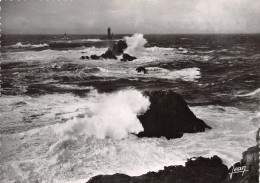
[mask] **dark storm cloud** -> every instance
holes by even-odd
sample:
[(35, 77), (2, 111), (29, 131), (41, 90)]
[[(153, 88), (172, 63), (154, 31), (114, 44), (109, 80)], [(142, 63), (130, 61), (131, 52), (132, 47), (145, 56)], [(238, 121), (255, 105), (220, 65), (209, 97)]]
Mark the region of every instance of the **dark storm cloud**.
[(260, 33), (260, 0), (83, 0), (72, 0), (48, 1), (44, 0), (10, 1), (2, 1), (1, 21), (3, 33), (18, 34), (58, 34), (66, 32), (72, 34), (96, 34), (105, 33), (105, 29), (110, 25), (115, 33), (134, 33), (138, 32), (143, 33)]

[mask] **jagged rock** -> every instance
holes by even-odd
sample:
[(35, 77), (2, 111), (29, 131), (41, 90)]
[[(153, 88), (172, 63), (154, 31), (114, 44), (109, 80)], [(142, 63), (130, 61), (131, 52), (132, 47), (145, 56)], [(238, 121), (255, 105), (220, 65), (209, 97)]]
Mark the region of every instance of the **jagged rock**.
[(123, 54), (125, 48), (126, 50), (127, 46), (127, 43), (125, 41), (121, 40), (120, 39), (117, 43), (113, 44), (111, 48), (110, 49), (113, 53), (115, 55), (119, 55)]
[(132, 61), (136, 59), (137, 59), (137, 58), (125, 53), (123, 55), (123, 59), (122, 57), (121, 61)]
[(225, 177), (228, 173), (228, 169), (226, 165), (223, 164), (221, 159), (216, 156), (211, 157), (213, 158), (206, 158), (200, 157), (194, 160), (190, 159), (186, 162), (185, 166), (174, 166), (164, 167), (164, 169), (157, 172), (149, 172), (146, 174), (139, 176), (135, 176), (131, 177), (127, 175), (122, 174), (106, 175), (99, 175), (94, 177), (90, 179), (87, 183), (186, 183), (190, 182), (197, 183), (218, 183), (225, 179)]
[(90, 58), (93, 60), (99, 60), (100, 56), (95, 55), (91, 55)]
[(202, 120), (197, 118), (189, 108), (187, 104), (183, 98), (178, 94), (170, 90), (161, 90), (159, 91), (148, 91), (144, 92), (145, 96), (149, 97), (151, 104), (149, 109), (143, 114), (138, 117), (144, 128), (144, 131), (138, 134), (139, 137), (159, 137), (163, 136), (168, 139), (173, 138), (178, 138), (183, 136), (183, 133), (191, 133), (202, 132), (206, 129), (212, 129)]
[(231, 167), (229, 169), (229, 173), (232, 173), (234, 170), (236, 168), (245, 166), (245, 170), (247, 170), (249, 171), (245, 171), (243, 175), (242, 176), (242, 172), (238, 173), (233, 173), (232, 176), (229, 174), (226, 179), (223, 183), (259, 183), (259, 179), (258, 181), (259, 175), (259, 147), (258, 145), (254, 147), (250, 147), (247, 151), (243, 152), (241, 161), (236, 163)]
[(107, 50), (104, 54), (101, 55), (102, 58), (107, 59), (117, 59), (117, 58), (113, 53), (111, 50)]
[(136, 67), (136, 71), (139, 73), (143, 72), (144, 74), (148, 73), (146, 69), (144, 69), (146, 68), (141, 66), (137, 68)]

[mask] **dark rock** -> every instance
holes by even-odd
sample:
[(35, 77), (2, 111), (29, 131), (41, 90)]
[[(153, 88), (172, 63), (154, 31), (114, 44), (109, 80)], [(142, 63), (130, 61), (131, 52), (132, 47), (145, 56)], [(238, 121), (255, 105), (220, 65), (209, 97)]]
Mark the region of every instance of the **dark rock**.
[(185, 167), (181, 166), (174, 166), (164, 167), (164, 169), (157, 172), (149, 172), (146, 174), (139, 176), (135, 176), (131, 177), (123, 174), (105, 175), (99, 175), (92, 178), (87, 182), (90, 183), (130, 183), (190, 183), (188, 182), (197, 183), (218, 183), (225, 179), (225, 177), (228, 173), (228, 170), (227, 166), (223, 164), (221, 159), (216, 156), (211, 157), (213, 158), (206, 158), (200, 157), (194, 160), (189, 159), (186, 163)]
[(126, 50), (127, 46), (127, 43), (125, 41), (121, 40), (120, 39), (117, 43), (113, 44), (111, 48), (110, 49), (113, 53), (115, 55), (119, 55), (123, 54), (125, 48)]
[(141, 66), (137, 68), (136, 67), (136, 71), (139, 73), (143, 72), (144, 74), (148, 73), (146, 69), (144, 69), (146, 68)]
[(242, 159), (241, 161), (236, 163), (231, 167), (230, 166), (229, 173), (230, 173), (236, 168), (245, 166), (245, 170), (249, 170), (247, 171), (245, 171), (243, 175), (242, 172), (238, 173), (233, 173), (231, 178), (230, 174), (228, 175), (225, 181), (222, 182), (225, 183), (258, 183), (259, 173), (259, 145), (256, 146), (252, 147), (250, 147), (247, 151), (243, 152)]
[(99, 60), (100, 56), (95, 55), (91, 55), (90, 58), (93, 60)]
[(85, 56), (81, 56), (80, 59), (84, 60), (85, 58)]
[(137, 58), (125, 53), (123, 55), (123, 59), (122, 57), (121, 61), (132, 61), (136, 59), (137, 59)]
[(202, 132), (206, 129), (211, 129), (204, 121), (197, 118), (189, 108), (187, 104), (183, 98), (178, 94), (172, 91), (168, 90), (161, 90), (159, 91), (148, 91), (144, 92), (144, 95), (149, 97), (151, 104), (149, 109), (142, 115), (138, 116), (138, 117), (144, 128), (144, 131), (138, 134), (139, 137), (159, 137), (163, 136), (168, 139), (173, 138), (178, 138), (183, 136), (183, 133), (191, 133)]
[(132, 178), (130, 176), (123, 174), (116, 174), (112, 175), (99, 175), (92, 178), (87, 182), (91, 183), (125, 183), (130, 182)]
[(11, 86), (10, 82), (3, 82), (0, 86), (3, 88), (12, 88), (12, 84)]
[(117, 59), (117, 58), (113, 53), (111, 50), (107, 50), (104, 54), (101, 55), (102, 58), (107, 59)]

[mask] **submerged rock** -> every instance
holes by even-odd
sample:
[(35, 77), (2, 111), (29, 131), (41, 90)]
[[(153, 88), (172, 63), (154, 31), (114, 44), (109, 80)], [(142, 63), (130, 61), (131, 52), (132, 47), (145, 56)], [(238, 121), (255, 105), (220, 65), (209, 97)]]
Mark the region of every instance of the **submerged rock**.
[(176, 183), (186, 183), (190, 182), (197, 183), (218, 183), (225, 179), (225, 177), (228, 173), (228, 169), (226, 165), (223, 164), (221, 159), (216, 156), (211, 157), (213, 158), (206, 158), (200, 157), (194, 160), (190, 159), (186, 162), (185, 166), (174, 166), (164, 167), (164, 169), (157, 172), (149, 172), (146, 174), (139, 176), (135, 176), (131, 177), (127, 175), (122, 174), (106, 175), (99, 175), (94, 177), (90, 179), (87, 183)]
[(80, 59), (84, 60), (85, 59), (89, 59), (89, 56), (81, 56)]
[(148, 73), (146, 69), (144, 68), (146, 67), (141, 66), (137, 68), (136, 67), (136, 71), (139, 73), (143, 72), (144, 74)]
[(122, 57), (121, 61), (132, 61), (136, 59), (137, 59), (137, 58), (125, 53), (123, 55), (123, 59)]
[(159, 137), (163, 136), (167, 138), (167, 139), (183, 137), (183, 133), (190, 133), (203, 132), (207, 129), (212, 129), (202, 120), (197, 118), (189, 108), (187, 104), (183, 98), (178, 94), (172, 91), (168, 90), (163, 91), (148, 91), (144, 92), (144, 95), (149, 96), (151, 104), (149, 109), (142, 115), (138, 116), (138, 117), (144, 128), (144, 131), (138, 134), (139, 137)]
[(113, 53), (111, 50), (107, 50), (104, 54), (101, 55), (102, 58), (107, 59), (117, 59), (117, 58)]

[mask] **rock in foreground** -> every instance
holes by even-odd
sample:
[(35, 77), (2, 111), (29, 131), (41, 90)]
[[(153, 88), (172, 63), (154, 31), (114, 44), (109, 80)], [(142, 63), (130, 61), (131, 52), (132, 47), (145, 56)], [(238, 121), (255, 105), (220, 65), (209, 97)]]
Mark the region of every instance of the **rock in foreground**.
[(226, 175), (228, 174), (228, 170), (227, 166), (223, 164), (221, 159), (216, 156), (211, 157), (213, 158), (206, 158), (200, 157), (194, 160), (191, 159), (186, 162), (185, 167), (181, 166), (173, 166), (165, 167), (164, 169), (157, 172), (149, 172), (146, 174), (139, 176), (135, 176), (131, 177), (127, 175), (122, 174), (106, 175), (99, 175), (94, 177), (90, 179), (87, 183), (186, 183), (190, 182), (195, 183), (218, 183), (225, 179)]
[(202, 132), (206, 129), (211, 129), (204, 121), (197, 118), (189, 108), (187, 104), (183, 98), (178, 94), (172, 91), (168, 90), (163, 91), (159, 91), (148, 91), (144, 92), (144, 95), (149, 97), (151, 104), (149, 109), (142, 115), (138, 117), (144, 128), (144, 131), (138, 134), (139, 137), (159, 137), (163, 136), (167, 138), (167, 139), (183, 137), (183, 133), (191, 133)]
[(104, 175), (99, 175), (94, 177), (90, 179), (87, 183), (190, 183), (188, 182), (195, 183), (259, 183), (259, 145), (250, 148), (244, 152), (241, 162), (235, 163), (234, 167), (238, 167), (245, 166), (248, 171), (237, 173), (233, 173), (232, 178), (230, 177), (233, 167), (232, 167), (228, 170), (227, 166), (223, 164), (221, 159), (217, 156), (213, 156), (212, 158), (208, 158), (198, 157), (196, 160), (190, 159), (185, 163), (185, 166), (174, 166), (164, 167), (164, 169), (157, 172), (149, 172), (146, 174), (139, 176), (134, 176), (132, 177), (124, 174)]
[(234, 172), (234, 169), (240, 167), (245, 167), (245, 170), (248, 170), (244, 172), (245, 173), (241, 172), (237, 173), (229, 174), (226, 179), (223, 183), (259, 183), (259, 146), (257, 145), (258, 146), (250, 147), (247, 151), (243, 152), (241, 161), (236, 163), (229, 169), (229, 173)]

